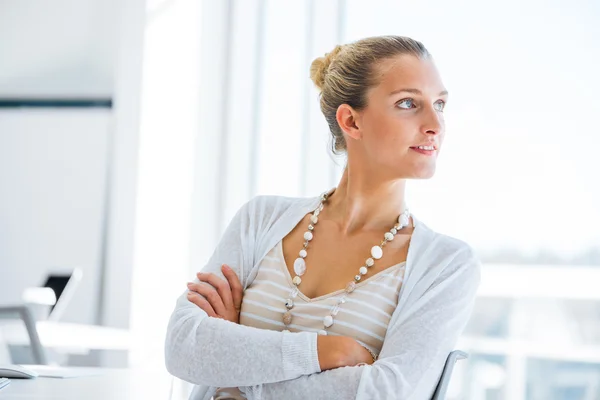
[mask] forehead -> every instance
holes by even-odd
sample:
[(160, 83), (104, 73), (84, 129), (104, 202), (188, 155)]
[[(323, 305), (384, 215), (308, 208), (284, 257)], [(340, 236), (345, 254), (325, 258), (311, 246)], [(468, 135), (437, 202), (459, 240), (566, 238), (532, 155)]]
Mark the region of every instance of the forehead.
[(395, 90), (409, 88), (418, 89), (424, 93), (424, 95), (437, 96), (445, 89), (438, 71), (435, 64), (431, 58), (422, 59), (411, 55), (402, 55), (396, 57), (384, 60), (378, 63), (373, 71), (378, 85), (373, 88), (373, 94), (389, 96), (389, 94)]

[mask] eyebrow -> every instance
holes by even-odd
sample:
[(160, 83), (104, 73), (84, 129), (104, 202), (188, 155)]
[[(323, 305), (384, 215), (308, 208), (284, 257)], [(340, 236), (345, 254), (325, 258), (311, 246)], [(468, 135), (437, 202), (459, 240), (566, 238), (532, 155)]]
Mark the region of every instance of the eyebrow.
[[(414, 93), (415, 94), (422, 95), (422, 93), (420, 90), (412, 88), (407, 88), (403, 89), (399, 89), (391, 92), (390, 95), (390, 96), (402, 92)], [(443, 91), (439, 93), (439, 97), (440, 96), (448, 95), (448, 91), (446, 90)]]

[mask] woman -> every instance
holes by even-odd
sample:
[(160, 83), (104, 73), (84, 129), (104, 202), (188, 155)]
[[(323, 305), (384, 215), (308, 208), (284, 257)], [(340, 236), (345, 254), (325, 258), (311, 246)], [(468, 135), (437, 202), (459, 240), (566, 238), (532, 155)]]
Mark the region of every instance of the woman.
[(431, 57), (422, 44), (407, 37), (388, 36), (369, 38), (341, 46), (311, 64), (311, 79), (321, 91), (320, 105), (332, 133), (334, 151), (347, 153), (347, 165), (338, 186), (320, 196), (307, 198), (260, 196), (253, 198), (237, 212), (207, 265), (179, 299), (169, 324), (166, 345), (166, 364), (170, 373), (195, 385), (193, 399), (352, 399), (430, 399), (447, 358), (469, 317), (480, 277), (480, 264), (469, 244), (433, 231), (408, 212), (405, 201), (406, 180), (432, 178), (444, 136), (443, 110), (448, 96)]

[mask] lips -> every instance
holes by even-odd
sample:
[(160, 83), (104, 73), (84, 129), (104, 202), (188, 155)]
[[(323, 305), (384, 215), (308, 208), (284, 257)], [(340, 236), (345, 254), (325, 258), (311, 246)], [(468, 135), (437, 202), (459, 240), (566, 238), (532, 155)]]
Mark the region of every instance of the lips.
[(424, 143), (426, 144), (421, 144), (416, 146), (410, 147), (414, 149), (415, 149), (421, 146), (423, 147), (427, 147), (431, 148), (432, 147), (434, 149), (422, 149), (425, 150), (437, 150), (437, 146), (433, 143)]
[(436, 152), (436, 150), (429, 150), (421, 149), (417, 147), (413, 147), (409, 148), (412, 149), (414, 151), (427, 156), (433, 156)]

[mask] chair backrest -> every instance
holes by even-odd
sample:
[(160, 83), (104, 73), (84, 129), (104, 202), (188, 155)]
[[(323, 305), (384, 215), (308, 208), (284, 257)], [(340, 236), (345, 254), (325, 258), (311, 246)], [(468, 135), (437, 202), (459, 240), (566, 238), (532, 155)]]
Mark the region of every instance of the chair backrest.
[(54, 292), (56, 297), (56, 303), (51, 308), (48, 320), (55, 321), (60, 320), (80, 282), (82, 277), (82, 270), (77, 268), (58, 271), (52, 271), (47, 277), (43, 287), (51, 288)]
[(19, 319), (23, 321), (29, 337), (30, 345), (34, 361), (37, 364), (44, 365), (49, 364), (45, 350), (40, 341), (38, 334), (35, 320), (31, 311), (26, 305), (21, 305), (19, 306), (0, 306), (0, 319)]
[(468, 358), (468, 354), (464, 352), (459, 350), (455, 350), (450, 353), (447, 358), (442, 373), (438, 382), (438, 384), (431, 400), (444, 400), (446, 395), (447, 390), (456, 361)]

